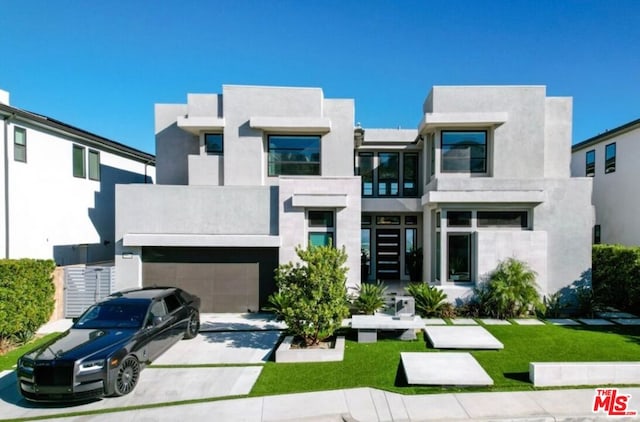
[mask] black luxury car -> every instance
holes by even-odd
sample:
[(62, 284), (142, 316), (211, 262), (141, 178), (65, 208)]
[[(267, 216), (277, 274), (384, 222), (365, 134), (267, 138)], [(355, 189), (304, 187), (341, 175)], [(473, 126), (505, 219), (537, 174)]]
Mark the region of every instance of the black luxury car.
[(200, 327), (199, 314), (200, 298), (177, 288), (153, 287), (115, 293), (91, 306), (76, 320), (71, 328), (60, 336), (38, 348), (23, 355), (17, 362), (17, 381), (20, 392), (26, 399), (34, 401), (61, 401), (86, 400), (103, 396), (120, 396), (130, 393), (136, 386), (142, 369), (182, 338), (190, 339), (197, 335)]

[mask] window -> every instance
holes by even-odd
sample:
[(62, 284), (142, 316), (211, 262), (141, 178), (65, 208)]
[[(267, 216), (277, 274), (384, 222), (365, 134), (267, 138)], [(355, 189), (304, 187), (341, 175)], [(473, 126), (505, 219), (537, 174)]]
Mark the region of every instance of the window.
[(448, 249), (447, 262), (449, 278), (450, 281), (459, 282), (467, 282), (471, 280), (471, 233), (463, 233), (451, 232), (447, 234), (447, 245)]
[(409, 266), (410, 258), (409, 256), (411, 252), (417, 248), (417, 228), (406, 228), (405, 231), (405, 274), (410, 274), (410, 270)]
[(223, 134), (214, 134), (208, 133), (204, 135), (206, 153), (211, 154), (223, 154)]
[(89, 150), (88, 154), (89, 162), (89, 179), (97, 181), (101, 180), (100, 179), (100, 153), (97, 151)]
[(471, 227), (471, 218), (472, 214), (471, 211), (447, 211), (447, 227)]
[(269, 136), (268, 141), (268, 176), (291, 175), (320, 175), (320, 136)]
[(361, 225), (371, 225), (372, 221), (372, 217), (370, 215), (366, 215), (361, 217)]
[(376, 219), (376, 224), (379, 225), (400, 225), (401, 221), (400, 216), (377, 216)]
[(362, 196), (373, 196), (373, 153), (360, 153), (358, 157), (359, 157), (359, 161), (358, 172), (361, 177), (362, 189)]
[(335, 245), (334, 238), (335, 225), (334, 218), (334, 211), (314, 210), (310, 210), (308, 213), (309, 241), (309, 246), (324, 246)]
[(371, 247), (371, 228), (361, 228), (361, 267), (366, 265), (366, 268), (361, 268), (361, 271), (366, 271), (366, 274), (362, 274), (366, 277), (370, 274), (370, 269)]
[(596, 244), (600, 244), (601, 242), (601, 225), (595, 225), (593, 231), (593, 243)]
[(165, 303), (169, 314), (176, 310), (181, 306), (181, 304), (178, 298), (175, 294), (172, 294), (166, 297), (165, 298)]
[(612, 143), (605, 146), (605, 174), (615, 172), (616, 166), (616, 143)]
[(528, 228), (528, 213), (525, 211), (477, 211), (477, 227), (499, 227), (522, 228)]
[(435, 147), (435, 138), (434, 134), (429, 134), (428, 138), (430, 154), (430, 176), (434, 176), (435, 174), (435, 156), (436, 152)]
[(486, 131), (442, 131), (442, 172), (461, 173), (486, 173), (487, 169), (487, 135)]
[(595, 175), (595, 150), (591, 150), (586, 153), (586, 163), (585, 173), (587, 177), (594, 177)]
[(73, 145), (72, 159), (73, 163), (73, 177), (85, 178), (86, 176), (85, 148), (81, 146), (77, 145)]
[(378, 196), (397, 196), (399, 193), (399, 153), (378, 153), (379, 160), (378, 173)]
[(403, 159), (404, 157), (403, 166), (403, 196), (418, 196), (418, 154), (414, 153), (405, 153)]
[(18, 127), (14, 127), (14, 160), (20, 162), (27, 162), (27, 148), (26, 129)]
[(414, 215), (410, 215), (412, 216), (405, 216), (405, 225), (417, 225), (418, 219), (418, 217)]

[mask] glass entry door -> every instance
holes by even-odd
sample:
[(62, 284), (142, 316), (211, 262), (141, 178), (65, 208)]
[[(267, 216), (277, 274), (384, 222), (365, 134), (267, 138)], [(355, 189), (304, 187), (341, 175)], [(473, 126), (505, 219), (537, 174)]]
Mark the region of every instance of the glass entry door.
[(376, 229), (376, 279), (383, 280), (400, 280), (400, 229)]

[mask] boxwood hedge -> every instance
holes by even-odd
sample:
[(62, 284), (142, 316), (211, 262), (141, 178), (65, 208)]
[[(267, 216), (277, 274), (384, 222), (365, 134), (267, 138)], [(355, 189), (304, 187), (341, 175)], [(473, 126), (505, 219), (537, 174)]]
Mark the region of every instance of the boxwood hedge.
[(634, 247), (618, 245), (594, 245), (592, 256), (592, 283), (594, 296), (597, 302), (601, 305), (614, 307), (618, 309), (630, 312), (638, 312), (640, 308), (640, 247)]

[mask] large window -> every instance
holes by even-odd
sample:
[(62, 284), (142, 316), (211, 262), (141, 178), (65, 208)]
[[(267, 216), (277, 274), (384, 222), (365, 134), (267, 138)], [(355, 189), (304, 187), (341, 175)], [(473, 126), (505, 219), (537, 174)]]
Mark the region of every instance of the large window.
[(14, 160), (20, 162), (27, 162), (27, 146), (26, 129), (18, 127), (14, 127)]
[(362, 196), (373, 196), (373, 153), (360, 153), (358, 157), (359, 158), (358, 173), (361, 177), (362, 189)]
[(410, 256), (411, 252), (417, 249), (417, 228), (405, 228), (405, 274), (410, 274), (410, 266), (408, 265), (410, 262)]
[(324, 246), (335, 245), (334, 236), (335, 229), (334, 216), (334, 211), (316, 210), (310, 210), (308, 213), (309, 241), (309, 246)]
[(379, 153), (378, 156), (379, 160), (378, 173), (378, 196), (398, 196), (399, 192), (399, 154), (395, 152), (391, 153)]
[(612, 143), (605, 146), (605, 174), (615, 172), (616, 168), (616, 143)]
[(586, 152), (585, 173), (587, 177), (594, 177), (595, 175), (595, 150), (591, 150)]
[(405, 153), (403, 159), (403, 196), (418, 196), (418, 153)]
[(466, 233), (450, 232), (447, 237), (448, 251), (448, 259), (447, 264), (448, 268), (449, 280), (456, 282), (466, 282), (471, 281), (471, 267), (472, 263), (471, 259), (472, 255), (471, 250), (471, 233)]
[(211, 154), (223, 154), (223, 134), (216, 134), (208, 133), (204, 135), (205, 147), (206, 153)]
[(487, 131), (442, 131), (442, 172), (461, 173), (487, 173)]
[(77, 145), (73, 145), (72, 157), (73, 173), (74, 177), (82, 178), (86, 178), (86, 169), (85, 152), (85, 148), (81, 146)]
[(100, 179), (100, 153), (97, 151), (89, 150), (88, 154), (89, 170), (89, 179), (97, 181), (101, 180)]
[(528, 213), (525, 211), (477, 211), (477, 227), (496, 227), (519, 228), (528, 228)]
[(320, 175), (320, 136), (277, 136), (273, 135), (268, 137), (268, 176), (289, 175)]

